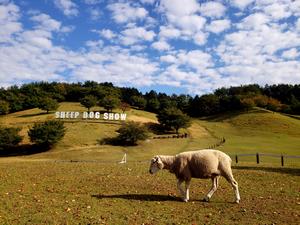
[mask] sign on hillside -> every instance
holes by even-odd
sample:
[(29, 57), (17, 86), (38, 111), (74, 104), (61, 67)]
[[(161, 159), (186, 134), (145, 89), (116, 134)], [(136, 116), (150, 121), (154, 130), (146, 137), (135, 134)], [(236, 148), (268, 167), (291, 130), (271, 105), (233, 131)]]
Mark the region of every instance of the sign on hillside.
[(56, 112), (55, 113), (55, 118), (58, 119), (93, 119), (112, 120), (122, 120), (122, 121), (126, 120), (127, 114), (123, 113), (109, 113), (107, 112), (102, 114), (99, 112), (91, 112), (65, 111), (58, 111)]

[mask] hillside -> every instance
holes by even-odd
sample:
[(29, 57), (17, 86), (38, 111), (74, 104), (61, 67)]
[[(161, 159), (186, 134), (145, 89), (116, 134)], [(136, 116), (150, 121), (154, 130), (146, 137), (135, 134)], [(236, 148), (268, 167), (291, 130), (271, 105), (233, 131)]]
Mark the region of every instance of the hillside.
[[(300, 120), (295, 119), (278, 113), (274, 113), (261, 109), (257, 108), (247, 112), (228, 113), (217, 116), (199, 119), (194, 119), (191, 127), (186, 131), (181, 131), (190, 133), (190, 138), (184, 139), (150, 139), (137, 146), (129, 147), (102, 145), (98, 144), (100, 140), (107, 137), (114, 137), (121, 121), (87, 120), (78, 119), (76, 120), (66, 120), (65, 124), (67, 131), (63, 140), (51, 150), (47, 152), (26, 156), (22, 156), (21, 159), (34, 160), (46, 160), (50, 159), (63, 160), (92, 160), (117, 161), (121, 159), (124, 153), (128, 153), (128, 160), (147, 160), (157, 154), (174, 154), (184, 151), (205, 148), (219, 142), (220, 138), (224, 137), (227, 142), (217, 148), (229, 153), (254, 153), (258, 152), (271, 153), (280, 153), (292, 155), (300, 155)], [(13, 126), (22, 127), (21, 133), (24, 137), (23, 144), (29, 143), (27, 135), (27, 130), (35, 122), (54, 118), (54, 113), (50, 114), (44, 114), (40, 109), (31, 109), (0, 117), (0, 123), (6, 126)], [(130, 109), (127, 113), (127, 119), (144, 123), (157, 123), (155, 114), (134, 109)], [(70, 103), (66, 102), (60, 104), (58, 111), (77, 111), (82, 112), (87, 111), (77, 103)], [(93, 111), (100, 111), (104, 109), (94, 107)]]
[[(206, 130), (196, 124), (191, 127), (191, 132), (195, 134), (195, 139), (150, 139), (137, 146), (128, 147), (105, 145), (100, 145), (99, 141), (104, 138), (116, 136), (116, 131), (121, 124), (121, 121), (87, 120), (80, 119), (74, 120), (70, 120), (64, 119), (67, 131), (63, 140), (50, 151), (28, 156), (23, 156), (22, 159), (36, 160), (47, 159), (83, 160), (91, 160), (116, 161), (121, 159), (126, 152), (130, 160), (146, 160), (157, 154), (175, 154), (186, 149), (190, 142), (193, 142), (195, 146), (203, 148), (215, 142), (215, 138), (211, 137)], [(45, 114), (40, 109), (34, 109), (26, 110), (0, 117), (0, 123), (5, 126), (13, 126), (22, 128), (21, 134), (24, 136), (23, 144), (29, 143), (27, 132), (29, 128), (35, 122), (39, 122), (54, 118), (54, 113), (50, 114)], [(131, 120), (143, 123), (157, 123), (155, 114), (134, 109), (130, 109), (127, 113), (127, 120)], [(87, 110), (78, 103), (72, 103), (66, 102), (60, 104), (58, 111), (74, 111), (83, 112)], [(95, 106), (94, 111), (100, 111), (104, 109)]]
[(202, 126), (205, 127), (211, 134), (220, 137), (226, 137), (226, 144), (221, 148), (225, 151), (237, 153), (249, 152), (256, 152), (279, 153), (296, 155), (300, 155), (300, 120), (279, 113), (275, 113), (261, 108), (255, 108), (247, 112), (242, 112), (228, 113), (217, 116), (205, 118), (197, 122)]

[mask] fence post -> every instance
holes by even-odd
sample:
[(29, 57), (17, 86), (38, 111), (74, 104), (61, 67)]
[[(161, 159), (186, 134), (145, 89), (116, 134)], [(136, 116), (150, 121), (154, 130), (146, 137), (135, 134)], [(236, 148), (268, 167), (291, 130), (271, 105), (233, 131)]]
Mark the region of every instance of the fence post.
[(258, 165), (260, 162), (259, 157), (259, 153), (256, 153), (256, 159)]
[(235, 160), (237, 164), (238, 162), (238, 155), (235, 155)]
[(285, 156), (281, 155), (281, 166), (284, 166), (284, 157)]

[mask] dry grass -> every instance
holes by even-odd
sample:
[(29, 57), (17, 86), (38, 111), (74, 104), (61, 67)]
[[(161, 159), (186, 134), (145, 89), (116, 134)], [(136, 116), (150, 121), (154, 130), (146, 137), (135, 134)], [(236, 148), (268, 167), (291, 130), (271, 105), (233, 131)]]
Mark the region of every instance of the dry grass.
[(220, 179), (220, 186), (209, 204), (200, 201), (209, 189), (210, 185), (210, 180), (193, 180), (191, 188), (191, 200), (187, 203), (183, 203), (178, 199), (174, 176), (165, 170), (154, 176), (148, 174), (148, 164), (143, 163), (115, 164), (35, 162), (19, 163), (0, 163), (0, 224), (7, 224), (140, 224), (300, 224), (299, 169), (250, 168), (234, 169), (234, 175), (239, 183), (242, 200), (240, 204), (233, 204), (234, 194), (228, 183), (224, 179)]

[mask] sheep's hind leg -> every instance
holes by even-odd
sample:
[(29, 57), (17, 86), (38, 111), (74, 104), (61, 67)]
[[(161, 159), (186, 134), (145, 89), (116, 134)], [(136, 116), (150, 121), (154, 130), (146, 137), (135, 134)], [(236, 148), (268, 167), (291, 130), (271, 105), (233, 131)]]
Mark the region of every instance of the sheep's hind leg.
[(233, 178), (230, 182), (233, 188), (235, 193), (236, 201), (234, 202), (239, 203), (240, 201), (240, 196), (238, 188), (238, 184)]
[(210, 199), (216, 190), (217, 190), (219, 182), (219, 176), (216, 176), (211, 179), (212, 181), (212, 186), (210, 190), (204, 199), (204, 201), (209, 202)]
[(234, 190), (235, 194), (235, 198), (236, 198), (235, 202), (238, 203), (240, 202), (240, 196), (238, 186), (237, 180), (236, 182), (232, 175), (227, 175), (229, 176), (225, 176), (226, 179), (231, 185)]
[(186, 181), (185, 184), (186, 189), (185, 194), (185, 198), (182, 200), (186, 202), (189, 200), (189, 195), (190, 181)]

